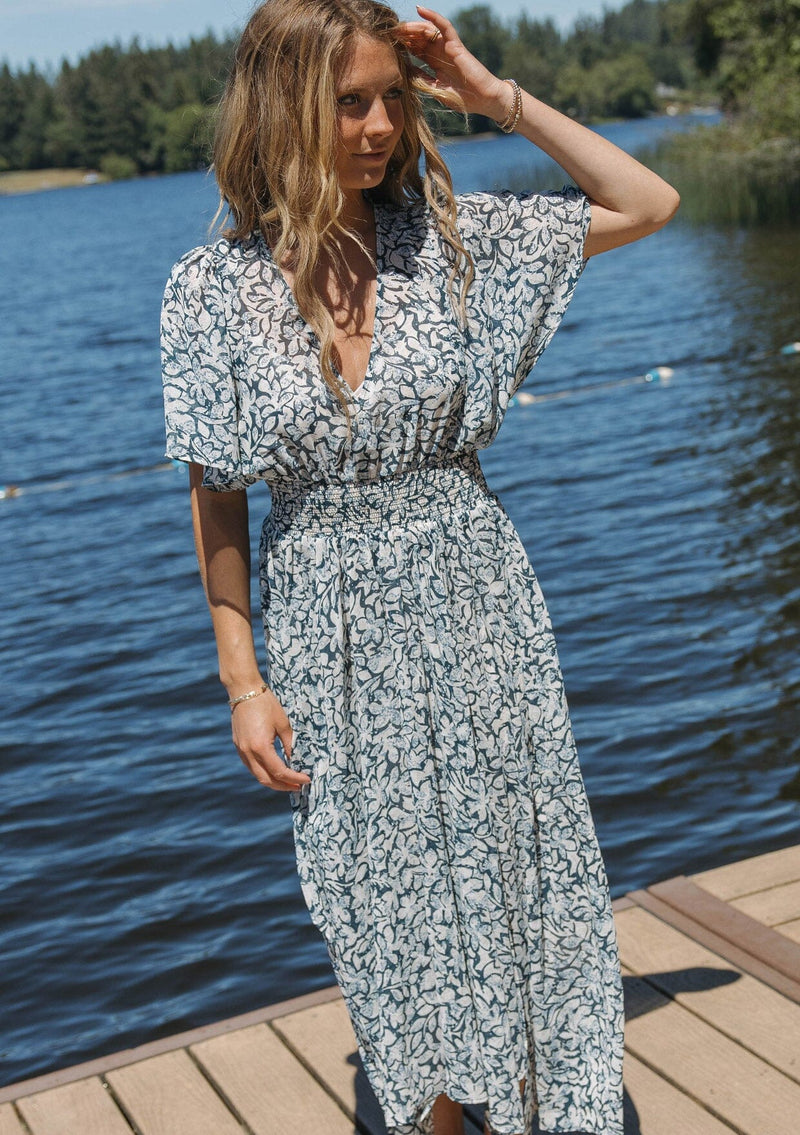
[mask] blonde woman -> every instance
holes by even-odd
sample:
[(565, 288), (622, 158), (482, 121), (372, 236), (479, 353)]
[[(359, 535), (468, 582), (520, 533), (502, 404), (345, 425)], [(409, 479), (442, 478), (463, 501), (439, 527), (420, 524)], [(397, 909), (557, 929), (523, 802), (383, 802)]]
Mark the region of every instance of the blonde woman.
[[(213, 164), (231, 225), (216, 242), (185, 254), (172, 271), (163, 307), (163, 367), (169, 454), (189, 463), (196, 546), (231, 711), (234, 743), (246, 766), (263, 786), (289, 793), (300, 883), (311, 917), (323, 936), (355, 1030), (360, 1056), (392, 1135), (463, 1135), (463, 1103), (486, 1104), (486, 1131), (506, 1135), (545, 1131), (621, 1135), (622, 1002), (620, 976), (606, 879), (575, 752), (551, 628), (535, 576), (514, 527), (482, 476), (477, 453), (495, 438), (511, 398), (555, 332), (588, 258), (660, 229), (678, 208), (676, 191), (622, 151), (489, 71), (466, 50), (451, 22), (428, 8), (408, 23), (374, 0), (266, 0), (243, 32), (221, 111)], [(424, 91), (448, 105), (490, 117), (551, 155), (579, 186), (547, 194), (455, 193), (419, 105)], [(273, 501), (261, 537), (260, 579), (268, 665), (262, 676), (251, 631), (247, 485), (268, 483)]]

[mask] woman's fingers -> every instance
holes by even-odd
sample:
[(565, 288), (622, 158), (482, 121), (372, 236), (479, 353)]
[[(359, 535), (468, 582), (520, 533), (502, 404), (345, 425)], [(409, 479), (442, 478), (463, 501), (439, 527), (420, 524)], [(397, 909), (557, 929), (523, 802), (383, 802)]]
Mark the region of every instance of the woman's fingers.
[(396, 35), (411, 52), (433, 67), (445, 63), (447, 58), (444, 50), (449, 38), (458, 39), (455, 29), (446, 20), (449, 30), (447, 36), (444, 30), (431, 21), (407, 21), (398, 25), (396, 29)]
[(294, 740), (294, 733), (287, 719), (286, 725), (278, 729), (278, 733), (285, 756), (287, 762), (291, 762), (293, 744)]
[(423, 17), (427, 21), (433, 24), (435, 28), (439, 30), (444, 38), (453, 37), (458, 38), (454, 27), (450, 21), (444, 16), (436, 11), (416, 4), (416, 9)]
[(278, 791), (296, 791), (304, 784), (310, 783), (311, 778), (305, 773), (291, 769), (279, 756), (272, 743), (249, 752), (240, 750), (240, 756), (248, 769), (262, 785)]
[[(235, 708), (232, 725), (234, 743), (242, 761), (255, 778), (263, 785), (279, 791), (296, 791), (311, 779), (307, 773), (292, 769), (287, 762), (291, 757), (293, 734), (288, 718), (272, 692), (268, 690), (262, 697), (241, 703)], [(280, 738), (287, 760), (283, 760), (275, 748), (276, 737)]]
[(418, 71), (415, 76), (426, 81), (431, 92), (445, 105), (455, 105), (460, 110), (483, 113), (486, 105), (496, 98), (500, 82), (463, 44), (453, 24), (444, 16), (432, 9), (417, 5), (417, 10), (425, 22), (410, 21), (398, 26), (399, 37), (409, 49), (436, 73), (434, 80)]
[[(310, 783), (310, 777), (306, 774), (291, 769), (280, 760), (273, 748), (270, 754), (257, 756), (256, 773), (258, 778), (269, 787), (279, 791), (296, 791), (304, 784)], [(257, 775), (260, 769), (266, 776), (265, 780)]]
[(426, 21), (407, 21), (397, 25), (395, 31), (396, 37), (415, 46), (423, 47), (441, 43), (444, 39), (443, 33), (434, 25)]

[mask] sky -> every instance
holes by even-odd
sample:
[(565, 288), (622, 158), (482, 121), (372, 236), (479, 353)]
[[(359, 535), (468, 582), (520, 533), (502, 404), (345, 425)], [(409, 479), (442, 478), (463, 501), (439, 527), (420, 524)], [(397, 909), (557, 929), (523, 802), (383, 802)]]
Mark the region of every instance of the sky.
[[(255, 5), (253, 0), (0, 0), (0, 58), (16, 69), (33, 61), (40, 68), (58, 64), (64, 56), (73, 61), (93, 47), (119, 39), (124, 45), (137, 35), (143, 47), (170, 42), (179, 44), (210, 29), (218, 33), (240, 30)], [(601, 15), (603, 10), (622, 7), (622, 0), (489, 0), (490, 6), (503, 21), (524, 11), (534, 19), (552, 18), (558, 27), (567, 30), (578, 15)], [(440, 0), (437, 10), (448, 16), (478, 0)], [(401, 18), (416, 18), (412, 0), (397, 0), (393, 5)]]

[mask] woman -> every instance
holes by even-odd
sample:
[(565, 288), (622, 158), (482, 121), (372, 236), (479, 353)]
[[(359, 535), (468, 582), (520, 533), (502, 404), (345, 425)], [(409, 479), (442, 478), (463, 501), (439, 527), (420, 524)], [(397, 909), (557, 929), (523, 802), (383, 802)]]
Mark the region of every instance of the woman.
[[(486, 1131), (509, 1135), (545, 1130), (621, 1135), (622, 990), (606, 880), (575, 753), (552, 634), (539, 588), (516, 531), (481, 474), (477, 453), (495, 437), (511, 398), (556, 330), (587, 258), (658, 230), (678, 208), (676, 191), (621, 150), (491, 73), (465, 49), (450, 21), (428, 8), (408, 23), (374, 0), (268, 0), (252, 16), (238, 48), (215, 140), (215, 172), (233, 223), (220, 240), (186, 254), (174, 268), (163, 301), (163, 362), (169, 455), (189, 462), (194, 532), (239, 754), (259, 783), (290, 795), (299, 877), (311, 917), (323, 934), (354, 1027), (363, 1063), (393, 1135), (462, 1135), (464, 1102), (486, 1102)], [(548, 194), (472, 193), (457, 197), (420, 110), (420, 92), (519, 132), (558, 161), (579, 187)], [(250, 624), (247, 485), (267, 481), (273, 504), (261, 533), (260, 576), (268, 671), (259, 670)]]

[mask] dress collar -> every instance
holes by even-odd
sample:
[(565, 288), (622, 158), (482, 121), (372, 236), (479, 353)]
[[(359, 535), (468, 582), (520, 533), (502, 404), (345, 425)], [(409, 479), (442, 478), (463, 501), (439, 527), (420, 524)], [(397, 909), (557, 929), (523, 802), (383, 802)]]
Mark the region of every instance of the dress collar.
[[(400, 272), (408, 276), (415, 276), (419, 271), (418, 260), (429, 232), (429, 221), (427, 205), (423, 202), (406, 205), (398, 205), (386, 202), (373, 201), (376, 230), (376, 241), (378, 252), (378, 271)], [(273, 258), (271, 248), (259, 230), (252, 234), (253, 244), (259, 254), (269, 262), (280, 275), (288, 292), (288, 285)]]

